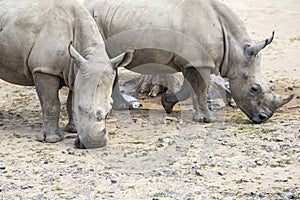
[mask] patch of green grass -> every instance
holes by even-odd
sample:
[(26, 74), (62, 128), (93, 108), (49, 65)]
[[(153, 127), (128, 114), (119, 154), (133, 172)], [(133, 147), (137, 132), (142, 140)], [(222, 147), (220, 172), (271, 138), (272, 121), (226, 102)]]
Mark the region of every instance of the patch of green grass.
[(293, 42), (296, 41), (300, 41), (300, 36), (298, 36), (291, 38), (292, 43)]
[(16, 94), (22, 92), (19, 90), (14, 90), (13, 93)]
[(238, 179), (240, 180), (236, 180), (235, 183), (237, 184), (241, 184), (245, 182), (243, 179)]
[(55, 189), (57, 191), (62, 191), (63, 189), (62, 188), (57, 186)]
[(154, 193), (153, 196), (154, 197), (166, 197), (166, 194), (163, 192), (156, 192), (158, 193)]
[(13, 175), (9, 174), (8, 175), (7, 173), (6, 178), (10, 178), (9, 179), (13, 177)]

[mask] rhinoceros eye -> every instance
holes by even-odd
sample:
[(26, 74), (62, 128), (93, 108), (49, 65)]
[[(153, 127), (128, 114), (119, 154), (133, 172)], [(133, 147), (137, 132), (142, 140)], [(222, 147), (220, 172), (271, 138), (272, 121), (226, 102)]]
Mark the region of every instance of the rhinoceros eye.
[(258, 84), (253, 84), (250, 88), (250, 93), (255, 94), (259, 93), (261, 90), (261, 86)]

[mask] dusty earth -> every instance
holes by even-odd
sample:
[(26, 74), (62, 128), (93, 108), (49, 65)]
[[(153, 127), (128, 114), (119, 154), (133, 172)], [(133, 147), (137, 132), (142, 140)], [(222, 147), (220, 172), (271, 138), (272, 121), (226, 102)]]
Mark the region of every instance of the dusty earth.
[[(143, 101), (144, 108), (130, 111), (114, 111), (108, 120), (109, 142), (107, 147), (95, 150), (77, 150), (73, 145), (75, 135), (66, 133), (64, 141), (54, 144), (39, 143), (33, 139), (40, 129), (42, 121), (40, 105), (34, 88), (12, 85), (0, 80), (0, 199), (199, 199), (300, 199), (300, 52), (300, 1), (296, 0), (281, 1), (277, 0), (226, 0), (225, 2), (245, 20), (249, 33), (254, 40), (259, 41), (276, 31), (275, 41), (264, 51), (262, 65), (266, 79), (275, 85), (275, 91), (283, 95), (295, 93), (297, 98), (282, 108), (267, 122), (260, 125), (252, 124), (239, 109), (229, 107), (215, 112), (218, 121), (211, 124), (194, 123), (191, 119), (192, 114), (190, 101), (181, 103), (172, 115), (166, 115), (159, 104), (159, 98)], [(62, 107), (61, 124), (62, 128), (67, 122), (65, 105), (67, 89), (61, 91)]]

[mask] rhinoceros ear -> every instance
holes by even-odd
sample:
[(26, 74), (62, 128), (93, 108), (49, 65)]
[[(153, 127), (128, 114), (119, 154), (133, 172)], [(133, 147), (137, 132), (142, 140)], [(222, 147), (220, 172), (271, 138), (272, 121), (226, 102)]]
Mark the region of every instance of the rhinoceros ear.
[(70, 55), (75, 61), (78, 65), (78, 67), (82, 66), (83, 64), (87, 62), (87, 60), (80, 55), (79, 52), (78, 53), (72, 45), (72, 42), (69, 46), (69, 51)]
[(111, 65), (112, 63), (113, 68), (123, 67), (126, 66), (132, 61), (133, 55), (135, 51), (136, 50), (129, 49), (124, 53), (123, 53), (118, 56), (114, 58), (110, 59)]
[(248, 58), (250, 60), (254, 60), (257, 54), (268, 45), (273, 41), (274, 36), (275, 32), (273, 30), (272, 35), (272, 36), (261, 42), (257, 44), (253, 45), (247, 45), (244, 50), (244, 53), (247, 59)]

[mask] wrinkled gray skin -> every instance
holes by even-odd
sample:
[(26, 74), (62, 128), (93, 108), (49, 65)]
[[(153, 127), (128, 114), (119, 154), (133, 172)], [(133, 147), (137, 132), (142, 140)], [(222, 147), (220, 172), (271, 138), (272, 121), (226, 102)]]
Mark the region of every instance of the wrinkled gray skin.
[[(111, 89), (115, 75), (114, 68), (111, 63), (106, 52), (103, 39), (99, 32), (93, 19), (88, 12), (83, 6), (68, 0), (52, 0), (48, 1), (40, 0), (21, 0), (17, 1), (5, 0), (0, 0), (0, 78), (10, 83), (27, 86), (36, 86), (36, 90), (41, 104), (43, 115), (43, 125), (41, 133), (37, 137), (37, 141), (50, 142), (57, 142), (63, 139), (63, 133), (58, 125), (60, 110), (60, 102), (58, 96), (59, 89), (63, 86), (67, 86), (73, 91), (74, 107), (73, 105), (79, 139), (77, 139), (77, 145), (82, 146), (83, 143), (86, 147), (99, 147), (105, 145), (106, 141), (105, 134), (105, 115), (110, 112), (111, 106)], [(123, 55), (114, 60), (117, 65), (123, 60)]]
[[(259, 52), (272, 41), (273, 37), (255, 45), (248, 35), (244, 24), (236, 14), (221, 2), (216, 0), (199, 0), (195, 1), (173, 0), (154, 0), (150, 1), (132, 0), (86, 0), (84, 4), (95, 19), (101, 33), (105, 39), (107, 50), (110, 56), (114, 56), (129, 48), (136, 49), (132, 62), (125, 68), (141, 73), (148, 74), (167, 73), (181, 71), (186, 79), (181, 90), (174, 94), (165, 94), (162, 98), (162, 104), (169, 114), (175, 104), (192, 96), (195, 111), (194, 120), (199, 121), (211, 122), (214, 118), (207, 105), (207, 91), (210, 73), (220, 74), (229, 79), (232, 96), (240, 108), (253, 122), (258, 123), (264, 122), (272, 116), (276, 109), (291, 100), (293, 96), (283, 99), (272, 93), (262, 77), (260, 66), (261, 56)], [(115, 101), (122, 107), (122, 100), (117, 84), (115, 88), (117, 93), (113, 95)]]

